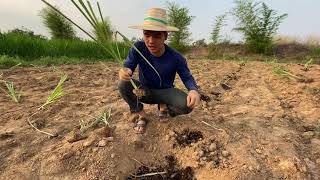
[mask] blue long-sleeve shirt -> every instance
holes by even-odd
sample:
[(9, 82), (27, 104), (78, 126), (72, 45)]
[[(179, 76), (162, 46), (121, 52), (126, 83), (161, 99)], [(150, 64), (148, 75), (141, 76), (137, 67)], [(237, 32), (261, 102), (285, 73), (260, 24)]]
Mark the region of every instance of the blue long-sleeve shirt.
[(143, 86), (153, 89), (161, 89), (170, 88), (174, 87), (174, 82), (176, 73), (178, 73), (181, 79), (188, 90), (196, 90), (198, 89), (195, 81), (187, 65), (186, 59), (179, 53), (175, 50), (166, 45), (165, 46), (165, 51), (163, 55), (159, 57), (157, 57), (151, 54), (143, 41), (135, 42), (135, 45), (139, 50), (154, 67), (158, 72), (161, 78), (162, 84), (157, 74), (138, 53), (137, 51), (131, 48), (127, 57), (124, 63), (124, 67), (130, 68), (133, 73), (138, 64), (139, 66), (139, 80)]

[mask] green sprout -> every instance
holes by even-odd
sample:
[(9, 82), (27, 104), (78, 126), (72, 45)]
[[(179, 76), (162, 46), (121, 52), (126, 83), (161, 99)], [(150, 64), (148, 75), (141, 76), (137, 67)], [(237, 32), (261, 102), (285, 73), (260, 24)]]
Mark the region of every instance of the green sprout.
[(9, 95), (14, 102), (19, 103), (20, 101), (20, 97), (21, 95), (17, 93), (14, 87), (14, 86), (13, 82), (9, 81), (4, 81), (4, 82), (6, 86), (8, 91), (7, 91), (0, 87), (1, 90)]
[(292, 80), (297, 80), (295, 81), (309, 83), (314, 81), (315, 80), (311, 79), (305, 77), (301, 75), (298, 76), (293, 74), (279, 65), (275, 65), (274, 63), (273, 68), (273, 73), (278, 75), (283, 76)]
[(308, 71), (311, 64), (313, 64), (314, 59), (312, 58), (304, 64), (304, 70), (307, 71)]
[(52, 137), (54, 137), (58, 135), (56, 134), (52, 134), (41, 130), (34, 125), (33, 124), (31, 121), (31, 118), (37, 114), (46, 106), (57, 101), (60, 98), (65, 95), (65, 94), (62, 87), (63, 83), (67, 80), (68, 76), (67, 73), (60, 78), (60, 80), (55, 88), (51, 94), (47, 99), (46, 102), (39, 107), (38, 110), (31, 115), (29, 116), (27, 120), (30, 125), (31, 126), (37, 131), (43, 133)]
[(277, 65), (273, 66), (273, 73), (278, 75), (286, 77), (290, 79), (303, 80), (303, 79), (291, 73), (285, 69), (281, 66)]
[(111, 107), (108, 112), (104, 112), (98, 117), (94, 117), (94, 120), (88, 123), (86, 123), (82, 120), (80, 120), (80, 133), (83, 134), (88, 130), (93, 127), (94, 127), (100, 123), (101, 122), (106, 123), (104, 124), (108, 127), (110, 127), (110, 123), (107, 121), (110, 119), (111, 115)]
[(63, 88), (62, 87), (63, 83), (67, 80), (68, 76), (66, 73), (65, 75), (60, 78), (60, 80), (55, 88), (51, 94), (47, 99), (47, 100), (44, 104), (39, 107), (39, 109), (42, 109), (43, 107), (56, 101), (60, 98), (66, 94), (63, 92)]

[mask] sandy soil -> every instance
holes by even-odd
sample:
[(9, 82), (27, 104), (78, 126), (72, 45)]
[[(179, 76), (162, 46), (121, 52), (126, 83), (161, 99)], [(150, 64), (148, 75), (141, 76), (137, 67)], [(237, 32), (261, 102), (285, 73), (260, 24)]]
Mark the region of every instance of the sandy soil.
[[(156, 105), (146, 105), (147, 116), (150, 121), (145, 135), (136, 135), (127, 121), (129, 115), (127, 106), (117, 92), (117, 72), (119, 68), (118, 64), (109, 63), (89, 65), (68, 65), (57, 67), (33, 67), (2, 70), (4, 79), (14, 82), (17, 89), (22, 95), (22, 102), (18, 104), (13, 102), (10, 97), (1, 92), (0, 96), (0, 179), (148, 179), (166, 179), (179, 179), (179, 175), (171, 174), (168, 178), (169, 170), (160, 171), (169, 155), (176, 159), (176, 168), (181, 171), (188, 169), (189, 174), (180, 179), (234, 179), (320, 179), (320, 65), (312, 65), (309, 71), (304, 71), (303, 66), (295, 64), (287, 64), (283, 66), (296, 75), (300, 74), (314, 82), (300, 82), (273, 74), (271, 65), (259, 62), (240, 63), (228, 61), (193, 60), (188, 63), (202, 90), (203, 95), (201, 104), (190, 114), (173, 118), (167, 123), (159, 123)], [(64, 89), (67, 94), (55, 103), (48, 106), (30, 119), (42, 130), (59, 135), (55, 137), (50, 137), (36, 131), (27, 123), (28, 119), (46, 99), (65, 72), (71, 77), (64, 83)], [(66, 140), (79, 125), (80, 120), (88, 122), (111, 108), (110, 133), (105, 132), (105, 125), (101, 123), (87, 131), (85, 139), (70, 143)], [(150, 171), (138, 172), (139, 167), (148, 167)], [(183, 87), (182, 83), (177, 79), (177, 87)], [(157, 176), (146, 176), (157, 171)]]

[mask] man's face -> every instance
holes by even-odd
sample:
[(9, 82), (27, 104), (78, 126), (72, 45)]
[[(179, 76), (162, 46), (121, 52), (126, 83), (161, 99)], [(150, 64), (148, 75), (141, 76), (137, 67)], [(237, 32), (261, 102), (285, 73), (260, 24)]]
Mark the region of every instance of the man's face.
[(164, 49), (164, 43), (167, 38), (167, 33), (162, 31), (153, 31), (145, 30), (143, 31), (144, 37), (144, 41), (148, 49), (151, 53), (152, 54), (157, 56), (162, 54)]

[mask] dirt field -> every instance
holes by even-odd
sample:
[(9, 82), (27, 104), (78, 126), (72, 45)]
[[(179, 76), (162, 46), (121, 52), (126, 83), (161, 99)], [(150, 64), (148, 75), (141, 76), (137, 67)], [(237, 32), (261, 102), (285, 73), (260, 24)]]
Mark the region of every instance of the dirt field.
[[(202, 103), (190, 114), (173, 118), (167, 123), (160, 123), (157, 116), (157, 109), (155, 105), (145, 105), (149, 122), (145, 135), (139, 136), (134, 134), (131, 124), (127, 123), (128, 115), (128, 108), (117, 92), (117, 73), (119, 66), (112, 63), (89, 65), (67, 65), (59, 67), (33, 67), (2, 70), (4, 79), (13, 81), (23, 97), (20, 104), (15, 103), (6, 95), (0, 93), (0, 179), (145, 179), (196, 179), (200, 180), (215, 179), (320, 179), (320, 65), (312, 65), (309, 71), (304, 71), (302, 65), (288, 64), (283, 66), (296, 75), (300, 74), (314, 82), (300, 82), (275, 75), (270, 64), (258, 62), (239, 63), (228, 61), (191, 60), (188, 64), (203, 92)], [(34, 130), (27, 122), (28, 117), (44, 102), (64, 73), (68, 73), (70, 78), (64, 83), (64, 90), (68, 94), (55, 103), (48, 106), (30, 119), (42, 130), (59, 135), (51, 138)], [(107, 133), (103, 123), (87, 131), (87, 138), (71, 143), (67, 140), (81, 120), (90, 121), (112, 107), (112, 114), (109, 120), (111, 127)], [(179, 80), (176, 86), (184, 87)]]

